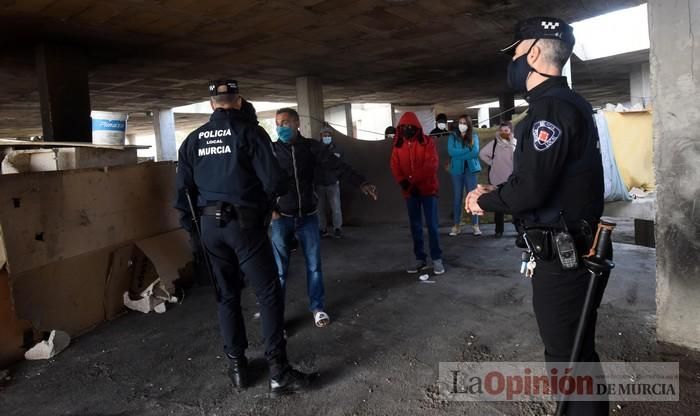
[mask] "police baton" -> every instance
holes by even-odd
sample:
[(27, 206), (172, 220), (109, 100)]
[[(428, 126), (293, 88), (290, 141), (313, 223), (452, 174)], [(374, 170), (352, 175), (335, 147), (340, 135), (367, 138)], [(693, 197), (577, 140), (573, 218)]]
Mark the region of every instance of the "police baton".
[[(572, 369), (572, 373), (575, 372), (575, 367), (579, 359), (585, 333), (588, 326), (588, 322), (593, 308), (594, 301), (593, 301), (600, 277), (605, 273), (611, 271), (615, 266), (613, 262), (608, 259), (610, 255), (609, 248), (611, 244), (611, 235), (616, 225), (615, 223), (603, 221), (601, 220), (598, 225), (593, 243), (589, 253), (582, 257), (583, 263), (590, 273), (590, 279), (576, 333), (568, 367)], [(567, 404), (566, 396), (562, 396), (557, 405), (556, 416), (563, 416), (566, 410)]]
[(196, 235), (197, 235), (202, 252), (203, 256), (205, 260), (207, 271), (214, 287), (217, 302), (221, 301), (220, 300), (220, 293), (215, 276), (214, 276), (211, 264), (209, 257), (208, 252), (204, 244), (200, 227), (199, 222), (197, 218), (196, 211), (188, 189), (185, 189), (185, 193), (193, 223)]

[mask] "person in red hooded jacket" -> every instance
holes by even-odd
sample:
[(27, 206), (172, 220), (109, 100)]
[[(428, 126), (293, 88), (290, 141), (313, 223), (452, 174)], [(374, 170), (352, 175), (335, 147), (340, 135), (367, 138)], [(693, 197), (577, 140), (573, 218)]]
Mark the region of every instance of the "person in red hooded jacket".
[(422, 215), (424, 215), (428, 228), (430, 251), (434, 273), (439, 274), (445, 273), (439, 241), (438, 225), (438, 171), (439, 161), (435, 143), (431, 137), (424, 134), (417, 117), (413, 112), (406, 112), (402, 116), (396, 129), (396, 135), (391, 157), (391, 168), (393, 176), (402, 189), (403, 195), (406, 200), (416, 260), (416, 264), (407, 269), (407, 273), (417, 273), (427, 269), (427, 258), (424, 248)]

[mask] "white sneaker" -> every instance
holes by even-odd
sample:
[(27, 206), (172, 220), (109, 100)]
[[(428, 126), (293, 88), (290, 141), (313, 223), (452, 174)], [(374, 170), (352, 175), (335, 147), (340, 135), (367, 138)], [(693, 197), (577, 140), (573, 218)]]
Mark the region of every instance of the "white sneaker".
[(445, 273), (445, 269), (443, 263), (441, 259), (436, 259), (438, 260), (433, 260), (433, 270), (436, 275), (439, 275)]
[(460, 234), (460, 226), (458, 225), (454, 225), (451, 229), (449, 235), (451, 236), (455, 236), (459, 234)]
[(479, 225), (473, 225), (473, 235), (478, 236), (482, 235), (482, 233), (479, 227)]

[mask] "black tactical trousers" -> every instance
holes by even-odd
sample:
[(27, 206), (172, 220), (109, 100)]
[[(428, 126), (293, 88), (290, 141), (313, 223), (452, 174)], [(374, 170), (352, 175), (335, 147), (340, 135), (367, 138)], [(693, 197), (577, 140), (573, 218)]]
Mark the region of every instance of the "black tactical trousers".
[[(577, 328), (590, 278), (588, 270), (582, 267), (572, 271), (562, 271), (558, 259), (550, 262), (538, 261), (532, 281), (533, 291), (533, 306), (541, 337), (545, 347), (545, 361), (569, 363)], [(587, 329), (584, 335), (579, 362), (600, 362), (595, 349), (595, 330), (597, 318), (597, 309), (600, 305), (609, 277), (608, 273), (599, 278), (597, 290), (593, 298), (593, 311), (589, 318)], [(570, 401), (567, 406), (565, 415), (570, 416), (584, 415), (588, 416), (609, 415), (609, 405), (607, 401), (574, 402)]]
[(248, 344), (240, 302), (243, 277), (252, 285), (259, 303), (265, 348), (265, 356), (270, 366), (271, 375), (275, 376), (286, 368), (286, 342), (283, 335), (283, 307), (280, 284), (271, 245), (266, 227), (262, 226), (242, 229), (236, 220), (230, 220), (220, 228), (215, 216), (202, 216), (202, 238), (208, 252), (219, 295), (218, 310), (220, 330), (224, 343), (224, 351), (231, 356), (239, 356), (243, 354)]

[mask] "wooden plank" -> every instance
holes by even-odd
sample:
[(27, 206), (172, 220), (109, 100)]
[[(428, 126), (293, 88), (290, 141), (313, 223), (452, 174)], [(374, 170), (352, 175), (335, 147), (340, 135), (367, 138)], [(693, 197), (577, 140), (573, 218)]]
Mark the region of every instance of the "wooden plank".
[(3, 191), (0, 201), (0, 223), (6, 248), (8, 268), (13, 275), (60, 260), (103, 248), (141, 239), (179, 228), (177, 212), (173, 209), (175, 164), (171, 162), (161, 162), (111, 168), (4, 175), (0, 176), (0, 187)]
[(78, 147), (97, 148), (119, 150), (135, 148), (136, 149), (146, 149), (152, 147), (147, 145), (113, 145), (97, 144), (81, 142), (64, 142), (42, 141), (30, 141), (10, 139), (0, 139), (0, 147), (18, 147), (22, 146), (31, 147)]

